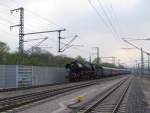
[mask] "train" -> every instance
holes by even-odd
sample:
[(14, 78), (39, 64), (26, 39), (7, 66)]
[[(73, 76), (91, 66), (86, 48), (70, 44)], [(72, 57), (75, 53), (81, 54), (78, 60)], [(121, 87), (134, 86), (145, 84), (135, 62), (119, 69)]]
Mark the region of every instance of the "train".
[(121, 75), (128, 74), (131, 72), (126, 69), (114, 68), (113, 68), (101, 66), (96, 65), (89, 62), (81, 63), (78, 61), (76, 60), (70, 63), (66, 64), (66, 66), (65, 66), (68, 73), (66, 77), (67, 80), (69, 80), (69, 82), (81, 81), (86, 80), (98, 79), (106, 77)]

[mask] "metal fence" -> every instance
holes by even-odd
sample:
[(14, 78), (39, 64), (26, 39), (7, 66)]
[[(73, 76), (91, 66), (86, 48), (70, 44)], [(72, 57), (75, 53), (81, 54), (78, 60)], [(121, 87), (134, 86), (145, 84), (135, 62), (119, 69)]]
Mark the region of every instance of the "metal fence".
[(32, 72), (33, 74), (32, 70), (32, 66), (18, 66), (18, 70), (17, 77), (18, 87), (29, 86), (33, 85), (32, 84)]
[(0, 88), (6, 88), (17, 87), (18, 86), (16, 76), (17, 78), (16, 74), (17, 76), (17, 66), (15, 65), (0, 65)]
[(48, 67), (32, 66), (28, 66), (10, 65), (0, 65), (0, 88), (6, 88), (21, 87), (25, 86), (40, 85), (48, 84), (61, 83), (65, 82), (66, 70), (64, 68), (54, 67)]
[(33, 70), (32, 73), (33, 71), (32, 81), (32, 85), (39, 85), (48, 84), (61, 83), (65, 82), (66, 70), (64, 68), (54, 67), (43, 67), (35, 66), (31, 69)]

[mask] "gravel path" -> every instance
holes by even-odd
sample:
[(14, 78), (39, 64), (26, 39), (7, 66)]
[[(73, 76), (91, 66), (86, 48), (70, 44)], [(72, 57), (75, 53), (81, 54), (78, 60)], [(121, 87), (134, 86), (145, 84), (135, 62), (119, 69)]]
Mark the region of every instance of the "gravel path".
[(150, 113), (150, 77), (142, 77), (142, 89), (144, 93), (146, 105), (147, 109), (147, 113)]
[(144, 94), (141, 87), (141, 81), (139, 77), (136, 77), (133, 81), (132, 86), (131, 84), (131, 89), (128, 99), (128, 101), (126, 113), (148, 113), (148, 110), (146, 108), (146, 103), (144, 101), (145, 99)]

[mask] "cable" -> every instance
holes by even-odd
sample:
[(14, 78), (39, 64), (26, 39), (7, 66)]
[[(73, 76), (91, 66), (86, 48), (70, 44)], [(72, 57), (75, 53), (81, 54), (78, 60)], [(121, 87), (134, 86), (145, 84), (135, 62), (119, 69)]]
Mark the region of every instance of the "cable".
[(100, 7), (104, 13), (105, 16), (107, 20), (113, 31), (117, 36), (119, 38), (118, 32), (116, 30), (111, 20), (110, 19), (110, 18), (107, 13), (103, 5), (100, 0), (97, 0)]
[(103, 17), (95, 7), (91, 2), (92, 1), (88, 0), (89, 3), (94, 10), (101, 19), (106, 27), (107, 28), (108, 28), (115, 38), (115, 35), (113, 31), (112, 32), (112, 28), (111, 30), (109, 26)]
[(10, 20), (0, 17), (0, 20), (2, 20), (7, 23), (12, 24), (13, 24)]
[[(64, 29), (64, 27), (62, 27), (62, 26), (57, 24), (50, 20), (42, 16), (37, 13), (30, 10), (26, 8), (26, 11), (31, 14), (34, 15), (39, 18), (39, 17), (44, 20), (47, 21), (47, 22), (52, 24), (56, 26)], [(15, 3), (19, 5), (20, 5), (20, 3), (14, 0), (13, 0)], [(12, 1), (12, 0), (11, 0), (11, 1)]]
[[(24, 10), (32, 15), (36, 16), (37, 19), (37, 17), (43, 20), (48, 23), (50, 23), (58, 27), (63, 28), (65, 27), (62, 27), (62, 26), (55, 23), (48, 19), (44, 17), (43, 17), (35, 12), (31, 11), (28, 9)], [(1, 5), (0, 3), (0, 5), (4, 7), (5, 5), (5, 9), (6, 8), (10, 10), (10, 6), (9, 6), (5, 4)], [(14, 0), (13, 0), (13, 4), (15, 1), (16, 4), (21, 5), (23, 5), (18, 2)], [(10, 1), (11, 0), (9, 0), (9, 1)], [(11, 1), (12, 3), (12, 0)]]
[(49, 20), (44, 17), (43, 17), (40, 15), (34, 12), (29, 10), (30, 9), (26, 9), (28, 12), (38, 17), (39, 17), (44, 20), (47, 21), (47, 22), (59, 27), (63, 29), (65, 28)]
[[(104, 0), (103, 4), (104, 3), (105, 4), (105, 8), (106, 8), (111, 17), (110, 18), (114, 20), (114, 17), (112, 9), (110, 7), (111, 7), (111, 5), (110, 2), (109, 2), (108, 1), (108, 0), (107, 1), (108, 2), (108, 3), (106, 3), (106, 1), (107, 0)], [(110, 6), (109, 8), (108, 4), (109, 3), (110, 4)]]
[(111, 9), (110, 10), (112, 11), (112, 15), (114, 18), (114, 20), (117, 20), (115, 21), (118, 27), (118, 32), (120, 28), (121, 32), (122, 30), (122, 29), (119, 21), (116, 14), (112, 4), (111, 0), (108, 0), (109, 5), (110, 3), (110, 7)]
[[(31, 16), (36, 16), (36, 20), (37, 20), (37, 17), (40, 19), (44, 20), (45, 22), (47, 22), (47, 23), (52, 23), (53, 25), (58, 26), (58, 27), (65, 28), (45, 18), (45, 17), (42, 17), (42, 16), (34, 12), (33, 12), (28, 9), (25, 10), (26, 12), (25, 13), (27, 12), (27, 14), (30, 14)], [(34, 23), (34, 25), (38, 25), (38, 22), (37, 23), (35, 23), (36, 22), (34, 18), (32, 18), (34, 22), (33, 23)], [(16, 4), (20, 5), (20, 3), (14, 0), (13, 0)], [(7, 7), (7, 9), (9, 9), (10, 10), (10, 7), (7, 5), (4, 6)], [(29, 26), (30, 28), (33, 28), (32, 25), (31, 26), (28, 25), (28, 26), (25, 26), (25, 28)], [(39, 35), (42, 36), (42, 34)], [(39, 22), (41, 23), (42, 21)], [(10, 1), (10, 0), (9, 0)], [(12, 1), (12, 0), (11, 1)], [(22, 4), (21, 4), (22, 5)], [(27, 10), (27, 11), (26, 10)], [(30, 20), (31, 21), (31, 20)]]

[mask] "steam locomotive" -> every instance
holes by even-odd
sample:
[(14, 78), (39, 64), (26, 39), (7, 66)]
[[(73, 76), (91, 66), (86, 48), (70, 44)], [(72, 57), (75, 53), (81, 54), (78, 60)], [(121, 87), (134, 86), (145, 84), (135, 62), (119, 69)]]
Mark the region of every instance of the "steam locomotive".
[(70, 63), (71, 64), (66, 64), (66, 68), (68, 72), (68, 75), (66, 77), (69, 81), (70, 82), (81, 81), (85, 80), (98, 79), (105, 77), (115, 76), (118, 75), (129, 74), (130, 72), (126, 69), (110, 68), (108, 67), (98, 66), (89, 62), (81, 63), (76, 60)]

